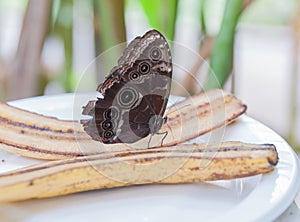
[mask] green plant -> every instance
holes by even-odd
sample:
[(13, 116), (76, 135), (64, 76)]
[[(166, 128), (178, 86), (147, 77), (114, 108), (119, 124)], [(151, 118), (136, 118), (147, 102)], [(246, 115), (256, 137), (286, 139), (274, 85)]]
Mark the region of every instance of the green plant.
[(243, 9), (243, 1), (239, 0), (227, 0), (220, 30), (216, 38), (212, 53), (210, 59), (210, 63), (211, 69), (208, 75), (207, 80), (205, 84), (205, 90), (216, 88), (222, 88), (232, 71), (233, 67), (233, 57), (235, 33), (236, 26), (241, 13)]

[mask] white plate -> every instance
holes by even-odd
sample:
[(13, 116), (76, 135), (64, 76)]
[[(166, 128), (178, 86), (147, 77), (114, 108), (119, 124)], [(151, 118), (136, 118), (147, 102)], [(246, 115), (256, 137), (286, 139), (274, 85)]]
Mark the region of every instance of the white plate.
[[(34, 200), (11, 204), (0, 204), (0, 215), (1, 221), (24, 221), (28, 222), (39, 221), (120, 221), (124, 222), (145, 221), (149, 222), (156, 221), (236, 221), (271, 221), (278, 217), (293, 201), (300, 185), (299, 165), (298, 159), (288, 144), (275, 132), (253, 119), (244, 115), (240, 117), (238, 122), (226, 128), (224, 140), (234, 140), (257, 143), (274, 143), (277, 148), (280, 160), (274, 171), (266, 175), (230, 181), (221, 181), (213, 183), (200, 183), (180, 185), (146, 185), (86, 192), (48, 199)], [(54, 116), (64, 119), (73, 119), (73, 94), (64, 94), (55, 96), (39, 97), (10, 102), (12, 105), (47, 115)], [(0, 162), (0, 173), (37, 163), (42, 161), (25, 158), (0, 150), (0, 159), (5, 159), (4, 163)], [(91, 95), (82, 95), (81, 100), (83, 105)], [(80, 113), (80, 109), (74, 113), (75, 117)]]

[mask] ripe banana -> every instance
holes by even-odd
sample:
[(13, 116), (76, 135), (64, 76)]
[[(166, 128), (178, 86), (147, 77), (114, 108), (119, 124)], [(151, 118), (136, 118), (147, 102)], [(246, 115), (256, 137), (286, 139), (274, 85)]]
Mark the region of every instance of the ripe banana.
[(91, 190), (141, 184), (167, 184), (186, 183), (224, 179), (239, 178), (269, 172), (273, 170), (278, 161), (278, 158), (275, 146), (271, 144), (249, 144), (238, 142), (225, 142), (220, 144), (182, 144), (173, 146), (127, 151), (109, 152), (76, 158), (53, 161), (25, 168), (0, 175), (0, 202), (9, 202), (25, 200), (35, 198), (44, 198), (84, 191)]
[(161, 133), (167, 136), (162, 140), (159, 135), (154, 136), (149, 144), (149, 137), (134, 144), (120, 144), (106, 145), (92, 140), (87, 136), (78, 122), (64, 121), (15, 108), (0, 102), (0, 148), (25, 156), (42, 159), (61, 159), (17, 170), (0, 175), (0, 202), (7, 202), (49, 197), (90, 190), (142, 184), (150, 184), (157, 183), (161, 184), (186, 183), (237, 178), (269, 172), (273, 170), (278, 161), (278, 157), (275, 146), (271, 144), (249, 144), (238, 142), (226, 142), (218, 144), (179, 144), (185, 141), (206, 133), (231, 122), (246, 111), (246, 106), (239, 100), (232, 95), (220, 90), (213, 90), (203, 94), (199, 94), (174, 105), (167, 110), (167, 121), (161, 129)]
[(60, 120), (15, 108), (4, 103), (0, 103), (0, 148), (18, 154), (29, 157), (48, 160), (71, 158), (101, 153), (107, 150), (114, 151), (118, 151), (132, 149), (142, 149), (151, 147), (170, 146), (186, 141), (209, 132), (216, 128), (224, 126), (231, 122), (246, 111), (246, 107), (242, 102), (232, 95), (221, 90), (213, 90), (206, 93), (199, 94), (191, 97), (170, 107), (166, 112), (167, 121), (162, 127), (159, 134), (152, 137), (149, 136), (133, 144), (103, 144), (92, 140), (84, 131), (78, 122)]

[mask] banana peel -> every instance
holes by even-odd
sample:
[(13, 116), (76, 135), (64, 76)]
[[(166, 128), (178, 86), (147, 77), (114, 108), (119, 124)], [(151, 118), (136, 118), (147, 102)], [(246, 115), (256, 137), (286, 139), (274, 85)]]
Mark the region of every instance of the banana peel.
[(241, 101), (231, 94), (218, 89), (204, 93), (198, 94), (189, 98), (170, 107), (166, 110), (167, 121), (162, 127), (159, 133), (153, 136), (151, 135), (133, 144), (105, 144), (92, 140), (84, 131), (80, 123), (72, 121), (64, 121), (15, 108), (4, 103), (0, 103), (0, 148), (23, 156), (40, 159), (46, 159), (50, 160), (70, 158), (95, 154), (105, 152), (106, 150), (117, 151), (135, 149), (143, 149), (153, 147), (169, 146), (181, 143), (212, 131), (213, 130), (225, 126), (233, 121), (246, 111), (246, 107)]
[(91, 190), (143, 184), (167, 184), (188, 183), (229, 179), (246, 177), (266, 173), (272, 171), (278, 162), (278, 158), (275, 146), (271, 144), (250, 144), (238, 142), (222, 142), (224, 143), (207, 145), (201, 144), (184, 144), (161, 148), (154, 148), (143, 150), (112, 152), (70, 159), (52, 161), (25, 168), (0, 175), (0, 202), (11, 202), (37, 198), (44, 198)]
[(167, 122), (161, 127), (161, 133), (165, 135), (163, 139), (158, 135), (143, 139), (133, 144), (103, 144), (92, 140), (84, 131), (79, 123), (74, 121), (64, 121), (15, 108), (4, 103), (0, 103), (0, 148), (27, 157), (52, 160), (48, 162), (5, 173), (0, 175), (0, 202), (11, 202), (39, 198), (44, 198), (91, 190), (143, 184), (165, 184), (188, 183), (239, 178), (267, 173), (274, 169), (278, 161), (278, 155), (274, 144), (253, 144), (238, 142), (225, 142), (214, 144), (182, 144), (186, 141), (226, 125), (232, 122), (246, 111), (246, 106), (234, 96), (221, 90), (213, 90), (208, 92), (193, 96), (168, 108), (167, 113)]

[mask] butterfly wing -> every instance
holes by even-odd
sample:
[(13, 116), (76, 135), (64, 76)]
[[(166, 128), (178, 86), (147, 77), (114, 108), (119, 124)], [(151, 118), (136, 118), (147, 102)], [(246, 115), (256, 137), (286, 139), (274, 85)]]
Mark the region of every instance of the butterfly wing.
[(162, 123), (161, 121), (165, 111), (170, 91), (172, 71), (172, 65), (170, 49), (166, 40), (157, 30), (151, 30), (141, 37), (137, 37), (125, 50), (118, 62), (118, 66), (114, 67), (104, 83), (99, 86), (97, 90), (103, 94), (103, 98), (98, 98), (97, 102), (91, 103), (84, 108), (83, 113), (90, 115), (92, 119), (83, 122), (84, 129), (93, 139), (101, 141), (105, 143), (116, 143), (120, 142), (131, 143), (147, 136), (147, 135), (156, 133), (159, 129)]

